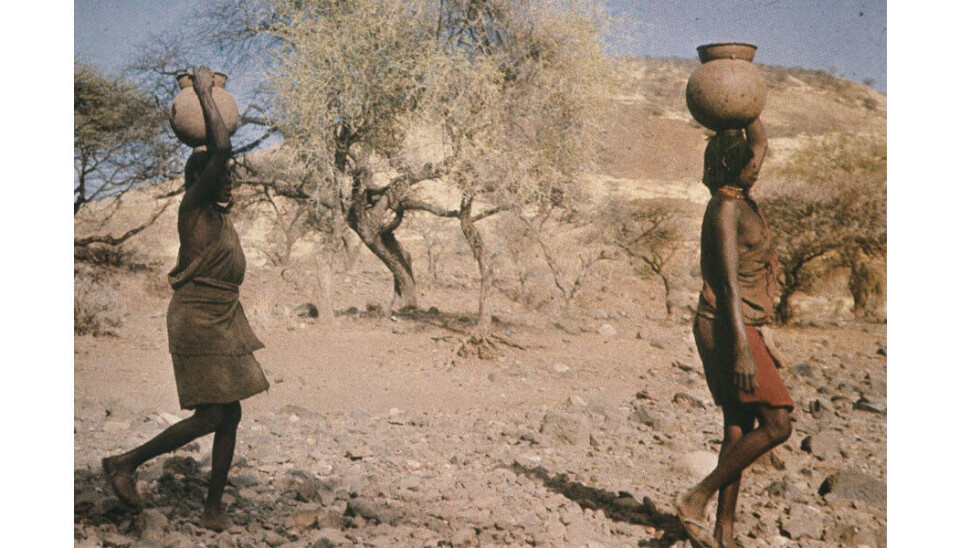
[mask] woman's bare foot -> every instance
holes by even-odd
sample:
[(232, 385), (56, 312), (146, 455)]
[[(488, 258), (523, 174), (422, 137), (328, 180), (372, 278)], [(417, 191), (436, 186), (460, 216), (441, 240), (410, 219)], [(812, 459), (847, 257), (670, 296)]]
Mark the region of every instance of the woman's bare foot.
[(675, 507), (679, 518), (694, 548), (718, 548), (719, 544), (710, 534), (710, 529), (706, 523), (703, 506), (698, 508), (691, 503), (687, 494), (679, 494), (675, 500)]
[(221, 532), (229, 528), (231, 524), (226, 515), (221, 508), (214, 509), (212, 508), (205, 508), (199, 524), (205, 528), (217, 532)]
[(120, 457), (115, 456), (103, 458), (101, 462), (105, 476), (118, 498), (127, 504), (136, 508), (142, 508), (145, 504), (144, 500), (137, 491), (133, 473), (134, 469), (123, 466), (120, 461)]

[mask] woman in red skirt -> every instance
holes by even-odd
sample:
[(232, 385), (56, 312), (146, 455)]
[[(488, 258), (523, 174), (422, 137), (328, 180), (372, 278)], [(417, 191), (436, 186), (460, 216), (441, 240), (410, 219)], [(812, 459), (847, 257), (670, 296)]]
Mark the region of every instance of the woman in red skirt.
[[(704, 183), (710, 188), (712, 196), (704, 215), (701, 238), (701, 267), (703, 285), (694, 326), (695, 338), (713, 400), (723, 411), (724, 437), (716, 469), (677, 500), (677, 514), (694, 543), (704, 546), (734, 547), (734, 523), (741, 473), (758, 458), (789, 438), (792, 429), (789, 414), (794, 405), (777, 371), (775, 363), (757, 328), (769, 322), (772, 315), (776, 290), (776, 262), (770, 229), (750, 195), (766, 153), (767, 141), (762, 124), (758, 118), (744, 130), (721, 131), (711, 139), (705, 152)], [(711, 535), (705, 523), (706, 505), (715, 493), (719, 493), (716, 524)]]

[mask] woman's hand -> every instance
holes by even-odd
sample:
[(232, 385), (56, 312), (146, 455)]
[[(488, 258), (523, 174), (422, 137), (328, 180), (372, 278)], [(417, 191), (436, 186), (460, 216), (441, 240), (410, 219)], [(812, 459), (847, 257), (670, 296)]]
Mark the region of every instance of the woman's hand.
[(195, 69), (192, 76), (193, 84), (195, 90), (198, 94), (202, 90), (210, 91), (213, 88), (214, 74), (211, 69), (205, 66), (200, 66)]
[(734, 382), (738, 389), (744, 393), (751, 394), (755, 391), (756, 385), (756, 366), (754, 362), (753, 357), (748, 348), (746, 348), (741, 351), (737, 351), (735, 355), (734, 368)]

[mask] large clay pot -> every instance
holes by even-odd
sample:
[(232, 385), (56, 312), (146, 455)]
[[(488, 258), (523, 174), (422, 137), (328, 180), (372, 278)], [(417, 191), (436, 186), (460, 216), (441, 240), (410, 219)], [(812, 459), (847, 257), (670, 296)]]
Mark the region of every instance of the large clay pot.
[(715, 131), (745, 127), (759, 116), (765, 104), (766, 92), (759, 69), (752, 62), (756, 47), (749, 44), (735, 43), (706, 44), (697, 48), (700, 59), (703, 63), (689, 77), (686, 89), (686, 100), (689, 111), (700, 124)]
[[(177, 78), (181, 91), (173, 100), (170, 113), (170, 122), (175, 135), (183, 142), (192, 147), (197, 147), (206, 144), (206, 126), (198, 97), (193, 87), (190, 74), (180, 74)], [(219, 112), (229, 132), (233, 134), (239, 126), (239, 112), (235, 101), (231, 94), (225, 90), (226, 75), (215, 72), (214, 77), (213, 98)]]

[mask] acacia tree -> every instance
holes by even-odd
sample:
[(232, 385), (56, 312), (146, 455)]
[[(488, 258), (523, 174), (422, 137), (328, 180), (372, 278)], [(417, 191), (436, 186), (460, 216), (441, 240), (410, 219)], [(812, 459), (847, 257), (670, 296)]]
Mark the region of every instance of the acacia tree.
[(440, 15), (445, 30), (438, 33), (438, 45), (447, 63), (445, 85), (431, 90), (436, 95), (437, 115), (451, 149), (447, 177), (463, 194), (458, 217), (464, 235), (480, 270), (479, 317), (474, 339), (482, 344), (490, 328), (491, 314), (487, 303), (493, 284), (491, 259), (473, 214), (474, 201), (483, 200), (495, 211), (510, 210), (519, 213), (530, 205), (535, 219), (547, 218), (554, 209), (576, 201), (575, 177), (592, 168), (600, 142), (600, 128), (609, 94), (610, 71), (600, 45), (600, 16), (585, 3), (565, 2), (517, 2), (497, 0), (443, 0)]
[[(141, 184), (166, 180), (175, 170), (175, 144), (165, 137), (167, 120), (165, 111), (153, 97), (125, 79), (106, 77), (93, 67), (76, 62), (74, 84), (74, 216), (89, 202), (106, 198), (114, 201), (113, 208), (105, 209), (107, 218), (114, 211), (124, 193)], [(120, 236), (96, 235), (75, 239), (75, 246), (82, 249), (94, 243), (118, 245), (142, 230), (157, 218), (159, 209), (144, 224), (132, 228)]]
[(817, 260), (828, 260), (850, 269), (851, 286), (856, 309), (863, 309), (870, 294), (883, 290), (868, 282), (873, 276), (869, 267), (863, 264), (863, 257), (886, 259), (886, 138), (842, 134), (828, 136), (812, 141), (800, 150), (778, 175), (790, 181), (763, 201), (762, 206), (775, 232), (782, 279), (781, 294), (776, 310), (778, 321), (785, 322), (791, 318), (790, 298), (811, 282), (810, 264)]
[[(275, 0), (278, 16), (271, 30), (284, 46), (272, 79), (277, 121), (285, 141), (313, 175), (301, 191), (339, 214), (394, 275), (394, 309), (416, 307), (416, 289), (410, 257), (394, 234), (408, 210), (422, 210), (444, 217), (457, 218), (481, 272), (479, 334), (484, 334), (491, 318), (485, 303), (491, 284), (489, 260), (476, 222), (498, 211), (544, 201), (568, 189), (574, 176), (592, 159), (598, 130), (604, 78), (598, 28), (588, 12), (566, 3), (449, 0), (435, 1), (362, 0), (350, 2)], [(412, 191), (422, 180), (440, 178), (461, 191), (460, 207), (446, 207), (422, 200)], [(428, 161), (411, 149), (411, 135), (425, 127), (439, 132), (441, 152)], [(373, 174), (388, 168), (396, 175), (384, 184), (375, 184)]]
[(677, 223), (679, 215), (675, 207), (665, 203), (636, 200), (628, 203), (618, 200), (610, 200), (607, 205), (601, 212), (599, 223), (602, 233), (606, 239), (631, 259), (630, 263), (636, 271), (641, 272), (640, 264), (644, 265), (661, 280), (665, 293), (665, 305), (668, 316), (673, 314), (673, 303), (670, 295), (673, 288), (670, 267), (673, 259), (682, 247), (683, 243)]

